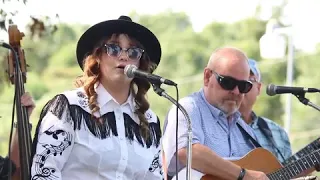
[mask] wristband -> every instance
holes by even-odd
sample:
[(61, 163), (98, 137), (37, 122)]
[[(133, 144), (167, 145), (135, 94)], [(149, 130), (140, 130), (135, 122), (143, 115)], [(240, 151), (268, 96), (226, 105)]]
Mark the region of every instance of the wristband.
[(246, 170), (243, 168), (242, 168), (238, 177), (237, 180), (243, 180), (244, 176), (245, 176)]

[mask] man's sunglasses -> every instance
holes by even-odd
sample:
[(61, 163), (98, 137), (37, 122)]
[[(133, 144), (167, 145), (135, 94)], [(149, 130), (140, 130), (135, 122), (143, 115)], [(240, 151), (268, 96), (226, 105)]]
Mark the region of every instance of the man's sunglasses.
[(125, 49), (126, 48), (121, 48), (121, 47), (115, 44), (105, 44), (104, 43), (103, 48), (105, 51), (109, 56), (118, 57), (121, 55), (122, 51), (125, 51), (127, 55), (128, 58), (132, 60), (140, 60), (144, 51), (143, 49), (137, 47)]
[(228, 76), (224, 76), (219, 74), (212, 70), (211, 69), (211, 73), (214, 74), (220, 86), (225, 90), (227, 90), (231, 91), (232, 90), (236, 87), (238, 87), (240, 93), (245, 94), (243, 93), (248, 93), (251, 89), (253, 84), (249, 81), (243, 80), (238, 80), (234, 78)]

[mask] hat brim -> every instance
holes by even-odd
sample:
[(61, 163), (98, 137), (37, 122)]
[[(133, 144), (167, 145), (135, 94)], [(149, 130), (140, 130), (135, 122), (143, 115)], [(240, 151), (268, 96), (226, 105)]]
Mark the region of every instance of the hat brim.
[(158, 65), (160, 63), (161, 55), (161, 47), (159, 42), (156, 36), (147, 28), (139, 24), (130, 21), (122, 20), (107, 20), (109, 21), (104, 21), (94, 25), (87, 30), (80, 38), (77, 45), (76, 53), (77, 59), (79, 65), (83, 70), (83, 61), (86, 56), (91, 54), (95, 45), (104, 37), (109, 36), (116, 33), (119, 34), (119, 33), (128, 34), (129, 36), (134, 38), (141, 43), (144, 47), (152, 62)]

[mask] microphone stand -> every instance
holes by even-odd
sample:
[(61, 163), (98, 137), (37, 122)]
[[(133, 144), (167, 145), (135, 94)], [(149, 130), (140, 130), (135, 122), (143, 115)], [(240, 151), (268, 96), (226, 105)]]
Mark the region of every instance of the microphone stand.
[(307, 105), (319, 111), (320, 111), (320, 107), (313, 103), (309, 101), (310, 100), (305, 97), (306, 92), (302, 92), (304, 93), (296, 93), (292, 94), (295, 95), (299, 100), (299, 101), (305, 105)]
[[(186, 119), (188, 124), (187, 132), (188, 136), (187, 155), (187, 163), (186, 174), (187, 180), (191, 180), (191, 173), (192, 155), (192, 130), (191, 121), (189, 116), (185, 109), (178, 103), (178, 100), (176, 100), (166, 93), (165, 90), (160, 87), (160, 84), (157, 84), (151, 83), (153, 87), (153, 90), (160, 96), (164, 97), (170, 101), (177, 106), (178, 109), (182, 112)], [(178, 176), (178, 174), (175, 175)]]

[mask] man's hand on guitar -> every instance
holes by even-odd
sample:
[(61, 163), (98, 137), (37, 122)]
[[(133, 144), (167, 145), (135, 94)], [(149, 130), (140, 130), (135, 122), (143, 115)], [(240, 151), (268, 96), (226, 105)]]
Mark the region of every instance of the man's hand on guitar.
[(246, 180), (269, 180), (269, 179), (266, 175), (265, 173), (259, 171), (247, 170), (245, 171), (247, 171), (243, 179)]

